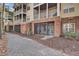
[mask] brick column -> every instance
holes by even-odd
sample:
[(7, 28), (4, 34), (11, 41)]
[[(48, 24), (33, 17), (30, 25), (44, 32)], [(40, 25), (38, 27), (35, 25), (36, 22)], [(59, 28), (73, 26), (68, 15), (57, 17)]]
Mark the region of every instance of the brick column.
[(59, 17), (58, 16), (55, 20), (55, 24), (54, 22), (55, 28), (54, 26), (55, 32), (54, 31), (55, 37), (59, 37), (61, 34), (61, 18)]

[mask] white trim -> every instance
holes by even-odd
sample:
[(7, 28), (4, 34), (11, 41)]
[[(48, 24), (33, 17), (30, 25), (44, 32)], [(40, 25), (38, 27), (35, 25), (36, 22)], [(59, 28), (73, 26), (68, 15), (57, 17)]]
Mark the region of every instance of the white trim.
[(74, 8), (74, 11), (73, 12), (75, 12), (75, 7), (68, 7), (70, 8), (64, 8), (63, 11), (64, 14), (64, 10), (67, 9), (68, 9), (68, 14), (69, 13), (73, 13), (71, 12), (70, 11), (69, 9), (71, 8)]
[(40, 5), (39, 7), (39, 16), (38, 14), (40, 20)]
[(33, 4), (33, 8), (37, 7), (43, 4), (46, 4), (44, 3), (40, 3), (34, 6), (34, 2)]
[(57, 16), (60, 16), (60, 3), (57, 3)]
[(75, 23), (64, 23), (63, 26), (63, 31), (65, 34), (64, 27), (65, 25), (69, 25), (68, 26), (67, 29), (68, 27), (68, 33), (69, 31), (70, 25), (69, 27), (70, 24), (74, 24), (74, 33), (75, 31)]
[(48, 18), (48, 3), (46, 3), (46, 18)]
[[(21, 22), (23, 22), (23, 13), (21, 15)], [(22, 10), (21, 8), (22, 12), (23, 12), (23, 2), (21, 6), (22, 6)]]

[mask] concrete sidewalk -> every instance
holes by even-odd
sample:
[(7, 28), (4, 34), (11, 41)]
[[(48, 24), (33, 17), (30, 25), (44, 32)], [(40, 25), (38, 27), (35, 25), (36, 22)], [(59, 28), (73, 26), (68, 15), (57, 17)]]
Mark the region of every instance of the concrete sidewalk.
[(7, 51), (9, 57), (10, 56), (62, 56), (67, 55), (59, 51), (52, 49), (41, 44), (37, 42), (32, 40), (33, 39), (27, 39), (29, 38), (22, 37), (16, 34), (7, 33), (8, 37), (8, 53)]

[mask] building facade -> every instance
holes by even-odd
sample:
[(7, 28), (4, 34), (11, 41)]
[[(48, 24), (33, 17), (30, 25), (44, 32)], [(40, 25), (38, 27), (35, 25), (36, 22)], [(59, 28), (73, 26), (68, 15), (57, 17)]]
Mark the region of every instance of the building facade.
[(47, 35), (60, 36), (61, 30), (61, 25), (60, 27), (61, 23), (60, 12), (60, 4), (54, 3), (45, 3), (41, 4), (34, 4), (33, 7), (33, 13), (34, 21), (32, 23), (32, 30), (33, 34), (40, 34)]
[(66, 32), (78, 32), (79, 30), (79, 22), (78, 24), (79, 20), (78, 21), (79, 17), (79, 12), (78, 14), (79, 10), (79, 4), (77, 3), (27, 3), (25, 4), (21, 3), (17, 3), (19, 4), (15, 4), (14, 9), (15, 9), (14, 14), (14, 20), (13, 24), (14, 22), (13, 28), (14, 26), (14, 31), (17, 32), (24, 34), (31, 34), (29, 33), (34, 34), (49, 35), (55, 36), (58, 37), (65, 33)]
[(62, 22), (61, 20), (62, 23), (62, 34), (66, 32), (77, 32), (78, 34), (79, 30), (79, 3), (64, 3), (62, 4), (61, 5), (61, 16), (60, 14), (61, 18)]

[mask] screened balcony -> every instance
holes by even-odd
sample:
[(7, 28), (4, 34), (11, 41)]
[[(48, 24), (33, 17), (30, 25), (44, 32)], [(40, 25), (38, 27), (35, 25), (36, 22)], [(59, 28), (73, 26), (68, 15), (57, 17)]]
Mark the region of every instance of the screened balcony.
[(46, 3), (42, 5), (40, 5), (40, 18), (46, 18)]
[(39, 17), (39, 7), (35, 7), (37, 8), (34, 8), (34, 19), (38, 19)]
[(48, 17), (52, 17), (57, 16), (57, 4), (55, 3), (48, 3)]

